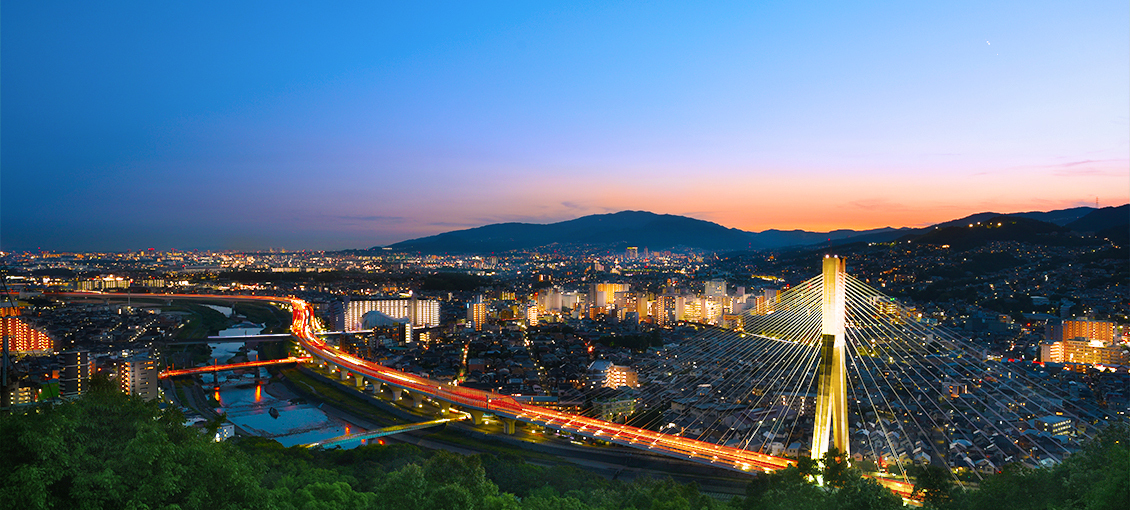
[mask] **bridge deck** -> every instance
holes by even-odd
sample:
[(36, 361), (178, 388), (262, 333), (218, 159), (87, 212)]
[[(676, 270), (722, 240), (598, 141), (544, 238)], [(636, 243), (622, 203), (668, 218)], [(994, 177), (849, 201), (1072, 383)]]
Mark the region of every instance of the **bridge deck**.
[(398, 425), (355, 434), (349, 434), (332, 438), (317, 442), (306, 444), (305, 447), (324, 447), (337, 445), (353, 441), (383, 437), (395, 434), (433, 427), (453, 421), (459, 421), (469, 417), (463, 413), (452, 417), (438, 419), (419, 423)]
[(172, 377), (225, 370), (230, 370), (259, 367), (302, 362), (312, 359), (308, 357), (289, 357), (283, 359), (254, 361), (220, 365), (214, 365), (181, 369), (173, 369), (162, 371), (157, 376), (162, 379)]

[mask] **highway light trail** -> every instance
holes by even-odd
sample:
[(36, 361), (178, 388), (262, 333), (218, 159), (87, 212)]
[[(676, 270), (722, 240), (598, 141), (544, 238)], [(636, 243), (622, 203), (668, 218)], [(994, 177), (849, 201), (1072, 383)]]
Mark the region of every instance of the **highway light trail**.
[(313, 358), (307, 357), (288, 357), (288, 358), (272, 360), (262, 360), (219, 365), (214, 365), (197, 367), (182, 369), (169, 369), (162, 371), (158, 374), (158, 378), (164, 378), (220, 371), (253, 368), (310, 361)]

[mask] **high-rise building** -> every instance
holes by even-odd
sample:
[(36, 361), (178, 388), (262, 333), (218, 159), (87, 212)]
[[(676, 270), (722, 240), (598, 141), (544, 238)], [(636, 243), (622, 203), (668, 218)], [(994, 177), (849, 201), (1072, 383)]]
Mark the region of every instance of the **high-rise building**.
[(533, 326), (538, 325), (539, 321), (538, 307), (535, 305), (526, 305), (526, 318), (528, 325)]
[(675, 320), (680, 321), (699, 322), (702, 317), (702, 312), (700, 304), (700, 300), (692, 296), (677, 296), (675, 299)]
[(707, 297), (701, 300), (702, 318), (702, 322), (714, 325), (718, 325), (722, 323), (723, 317), (729, 307), (727, 302), (728, 300), (725, 295), (721, 296), (715, 296)]
[(635, 370), (629, 367), (616, 365), (609, 361), (605, 360), (599, 360), (591, 362), (587, 368), (586, 373), (587, 383), (590, 388), (604, 387), (609, 388), (618, 388), (622, 386), (626, 386), (634, 388), (638, 386), (638, 376)]
[(468, 304), (467, 319), (471, 321), (476, 331), (480, 331), (487, 320), (487, 303), (483, 302), (481, 295), (476, 301)]
[(1053, 342), (1064, 340), (1070, 340), (1079, 338), (1109, 343), (1114, 342), (1116, 323), (1108, 321), (1082, 320), (1065, 320), (1060, 324), (1048, 324), (1046, 334), (1048, 340)]
[(118, 367), (117, 375), (119, 380), (119, 386), (123, 392), (139, 396), (148, 401), (156, 399), (158, 395), (158, 369), (156, 360), (146, 355), (136, 355), (123, 361)]
[(658, 325), (663, 326), (671, 325), (678, 320), (676, 315), (677, 311), (677, 304), (678, 298), (673, 295), (661, 295), (656, 300), (653, 306), (652, 314)]
[(589, 305), (597, 307), (606, 307), (614, 303), (616, 292), (630, 292), (630, 285), (625, 283), (590, 283), (589, 292)]
[(649, 315), (649, 297), (654, 297), (649, 294), (642, 294), (637, 295), (635, 313), (636, 311), (638, 319), (643, 319)]
[(537, 292), (538, 305), (541, 310), (548, 312), (560, 312), (562, 307), (562, 293), (560, 288), (554, 287), (541, 289)]
[(638, 247), (627, 247), (626, 252), (626, 260), (635, 260), (639, 258)]
[(725, 297), (727, 292), (726, 283), (724, 279), (713, 279), (706, 282), (704, 294), (708, 297)]
[(752, 313), (758, 315), (764, 315), (768, 312), (767, 301), (763, 295), (759, 295), (752, 297), (754, 298), (746, 301), (746, 309)]
[(8, 343), (7, 347), (11, 353), (24, 354), (45, 354), (53, 351), (53, 341), (49, 336), (27, 325), (20, 317), (12, 316), (0, 317), (0, 332)]
[(88, 389), (89, 381), (95, 370), (94, 360), (86, 350), (71, 350), (60, 353), (59, 358), (59, 363), (62, 369), (60, 375), (60, 396), (66, 398), (79, 396)]
[(584, 299), (583, 295), (574, 291), (561, 293), (561, 308), (568, 308), (572, 310), (577, 310)]
[(1125, 350), (1121, 345), (1095, 340), (1075, 339), (1041, 344), (1041, 361), (1059, 363), (1075, 363), (1093, 365), (1097, 364), (1110, 365), (1130, 365), (1130, 351)]
[[(412, 298), (400, 299), (351, 300), (345, 299), (342, 303), (340, 316), (334, 315), (333, 320), (335, 329), (343, 331), (360, 331), (364, 315), (371, 311), (378, 311), (394, 319), (407, 319), (414, 328), (423, 328), (438, 327), (440, 323), (440, 303), (436, 300), (425, 300)], [(331, 315), (335, 311), (335, 307), (331, 307)]]

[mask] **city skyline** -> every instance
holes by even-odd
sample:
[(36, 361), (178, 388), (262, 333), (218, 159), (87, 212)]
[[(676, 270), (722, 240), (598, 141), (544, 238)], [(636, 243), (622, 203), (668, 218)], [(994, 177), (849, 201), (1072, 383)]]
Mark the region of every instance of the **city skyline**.
[(365, 248), (499, 221), (554, 222), (596, 213), (636, 210), (690, 216), (749, 231), (921, 226), (986, 211), (1006, 213), (1130, 202), (1129, 111), (1130, 11), (1125, 3), (1103, 2), (1084, 6), (1029, 3), (878, 7), (814, 3), (786, 7), (637, 5), (374, 7), (169, 6), (7, 5), (2, 22), (4, 89), (0, 250), (118, 250), (143, 248), (290, 249)]

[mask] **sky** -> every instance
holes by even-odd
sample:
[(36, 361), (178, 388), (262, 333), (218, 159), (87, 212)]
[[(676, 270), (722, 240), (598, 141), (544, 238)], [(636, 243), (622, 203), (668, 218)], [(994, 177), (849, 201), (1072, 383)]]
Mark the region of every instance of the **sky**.
[(984, 211), (1014, 212), (1130, 202), (1130, 8), (1125, 0), (1084, 2), (483, 2), (3, 2), (0, 6), (0, 249), (7, 251), (171, 249), (361, 249), (505, 220), (544, 223), (627, 209), (685, 215), (751, 231), (921, 226)]

